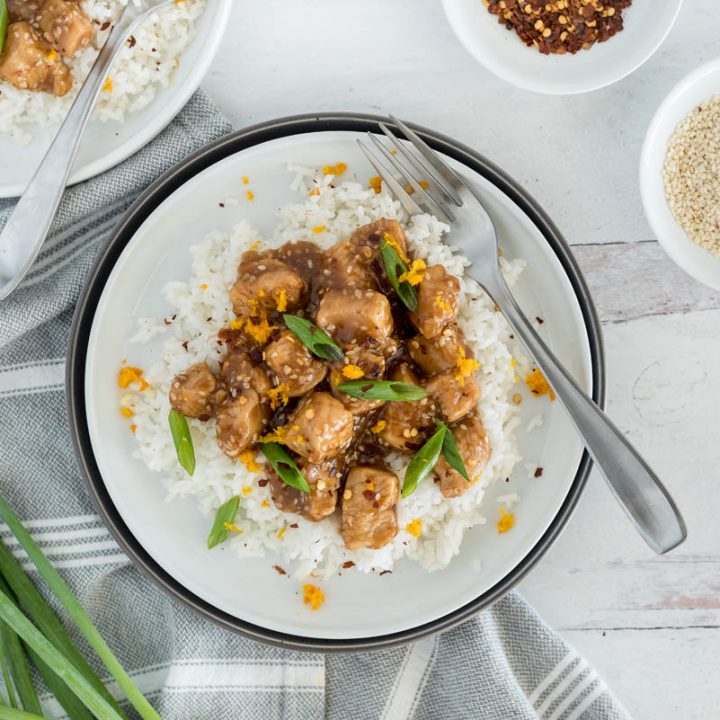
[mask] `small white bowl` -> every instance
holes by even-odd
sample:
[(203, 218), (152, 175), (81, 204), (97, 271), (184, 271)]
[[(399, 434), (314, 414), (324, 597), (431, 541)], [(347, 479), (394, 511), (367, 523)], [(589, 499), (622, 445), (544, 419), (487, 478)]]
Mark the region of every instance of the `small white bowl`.
[(481, 0), (442, 0), (445, 12), (455, 32), (468, 51), (491, 72), (516, 86), (539, 93), (558, 95), (583, 93), (607, 86), (630, 74), (654, 54), (673, 26), (682, 5), (682, 0), (635, 0), (624, 13), (624, 29), (606, 42), (596, 44), (588, 51), (582, 51), (574, 55), (543, 55), (533, 48), (527, 47), (513, 31), (509, 31), (499, 24), (496, 16), (490, 14)]
[(692, 241), (673, 216), (666, 200), (663, 177), (663, 169), (668, 142), (678, 124), (699, 105), (720, 93), (720, 58), (700, 67), (688, 75), (673, 88), (656, 112), (646, 134), (641, 155), (639, 176), (641, 196), (647, 218), (655, 236), (669, 257), (684, 271), (701, 282), (720, 291), (720, 257), (711, 253)]

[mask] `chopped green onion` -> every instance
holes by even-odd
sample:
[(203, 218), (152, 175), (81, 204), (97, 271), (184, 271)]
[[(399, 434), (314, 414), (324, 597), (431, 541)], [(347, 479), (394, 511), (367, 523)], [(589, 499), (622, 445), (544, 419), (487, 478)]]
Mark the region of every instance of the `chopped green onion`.
[(283, 318), (287, 327), (313, 354), (322, 359), (333, 361), (337, 361), (342, 360), (344, 356), (342, 351), (326, 333), (310, 321), (300, 317), (284, 313)]
[[(55, 596), (114, 678), (142, 720), (161, 720), (158, 714), (139, 690), (115, 656), (65, 582), (36, 544), (15, 514), (4, 499), (0, 496), (0, 515)], [(104, 705), (112, 711), (112, 717), (121, 717), (114, 707), (101, 696)], [(51, 668), (55, 669), (43, 652), (28, 642)], [(26, 598), (13, 586), (20, 603), (24, 605)], [(3, 562), (0, 569), (8, 582), (12, 585)], [(65, 681), (86, 705), (84, 697)], [(53, 614), (40, 598), (43, 603), (45, 613)], [(14, 628), (18, 635), (24, 637), (21, 632)], [(66, 657), (64, 664), (69, 667)], [(92, 685), (84, 681), (92, 689)], [(79, 673), (83, 679), (84, 673)]]
[(459, 451), (454, 437), (449, 427), (439, 420), (435, 420), (435, 423), (438, 428), (445, 428), (446, 432), (444, 439), (442, 448), (444, 457), (448, 464), (469, 482), (470, 480), (461, 455)]
[(218, 510), (211, 530), (207, 540), (208, 548), (212, 548), (228, 539), (230, 531), (226, 524), (232, 524), (237, 514), (240, 500), (240, 496), (234, 496), (222, 505)]
[(410, 311), (415, 311), (418, 305), (417, 294), (412, 285), (406, 281), (400, 281), (399, 278), (402, 274), (408, 272), (408, 268), (403, 262), (395, 250), (385, 240), (380, 245), (380, 250), (383, 263), (388, 280), (402, 302)]
[(6, 0), (0, 0), (0, 52), (2, 52), (7, 33), (8, 21), (8, 11), (7, 7)]
[[(120, 720), (121, 716), (116, 711), (75, 666), (67, 661), (66, 657), (29, 621), (15, 605), (9, 597), (0, 591), (0, 618), (11, 627), (16, 634), (20, 636), (27, 645), (31, 647), (83, 702), (89, 710), (97, 716), (109, 720)], [(27, 713), (11, 715), (6, 709), (3, 715), (8, 718), (22, 718)]]
[(307, 481), (294, 461), (287, 452), (280, 444), (274, 443), (265, 443), (260, 447), (263, 453), (270, 463), (282, 481), (289, 486), (306, 493), (310, 493), (311, 489)]
[(193, 475), (195, 469), (196, 463), (192, 438), (186, 418), (175, 410), (171, 409), (168, 419), (179, 463), (187, 471), (189, 475)]
[(438, 462), (443, 447), (443, 443), (447, 428), (444, 426), (436, 431), (419, 450), (412, 459), (407, 468), (404, 476), (401, 496), (406, 497), (414, 492), (418, 484), (428, 476)]
[(337, 389), (355, 398), (371, 400), (404, 401), (414, 401), (423, 399), (427, 396), (427, 392), (419, 386), (413, 384), (398, 381), (378, 380), (353, 380), (338, 384)]

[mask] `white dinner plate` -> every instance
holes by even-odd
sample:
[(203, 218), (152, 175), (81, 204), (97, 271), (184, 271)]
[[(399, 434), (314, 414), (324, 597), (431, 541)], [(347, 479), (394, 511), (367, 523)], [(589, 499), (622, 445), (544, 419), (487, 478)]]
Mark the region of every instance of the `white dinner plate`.
[(445, 12), (456, 34), (468, 51), (491, 72), (518, 87), (544, 94), (575, 94), (595, 90), (618, 81), (635, 70), (654, 54), (672, 28), (682, 5), (682, 0), (633, 0), (632, 5), (623, 12), (624, 29), (606, 42), (595, 44), (589, 51), (581, 51), (574, 55), (543, 55), (534, 48), (525, 46), (514, 31), (509, 31), (499, 24), (496, 16), (489, 13), (482, 0), (443, 0)]
[[(162, 585), (212, 618), (259, 639), (306, 648), (369, 647), (404, 641), (459, 621), (499, 598), (533, 565), (565, 523), (583, 485), (590, 464), (575, 431), (560, 404), (543, 399), (523, 403), (522, 427), (541, 412), (544, 424), (530, 434), (521, 428), (517, 436), (523, 457), (510, 481), (491, 485), (485, 498), (487, 523), (467, 533), (460, 553), (445, 570), (429, 573), (410, 561), (397, 562), (392, 574), (378, 576), (349, 571), (321, 582), (327, 601), (317, 613), (302, 604), (301, 582), (273, 570), (276, 558), (241, 559), (226, 548), (206, 550), (208, 523), (192, 499), (166, 502), (162, 479), (133, 458), (134, 440), (118, 410), (117, 372), (121, 359), (146, 368), (159, 356), (164, 335), (145, 346), (129, 344), (139, 317), (163, 317), (169, 311), (160, 289), (169, 280), (185, 279), (190, 273), (190, 248), (212, 230), (227, 230), (244, 219), (268, 235), (275, 225), (277, 209), (297, 197), (289, 188), (288, 162), (320, 166), (341, 161), (349, 165), (343, 180), (356, 178), (364, 184), (373, 173), (355, 142), (363, 129), (377, 129), (377, 119), (329, 116), (275, 122), (232, 135), (195, 155), (159, 181), (128, 212), (95, 268), (77, 312), (68, 371), (68, 389), (78, 457), (101, 511), (126, 550)], [(602, 403), (603, 365), (599, 326), (584, 283), (563, 241), (535, 204), (502, 173), (461, 146), (424, 131), (431, 142), (453, 156), (448, 162), (477, 188), (496, 225), (505, 255), (524, 258), (528, 265), (516, 287), (516, 295), (529, 315), (543, 317), (542, 333), (581, 385)], [(497, 534), (498, 495), (519, 492), (514, 530)], [(245, 197), (241, 177), (250, 176), (255, 200), (222, 207), (218, 204), (230, 195)], [(536, 466), (544, 468), (541, 478), (532, 477)]]
[[(217, 53), (228, 22), (233, 0), (206, 0), (206, 9), (196, 22), (196, 34), (180, 57), (180, 63), (168, 87), (159, 88), (153, 100), (140, 111), (126, 113), (125, 122), (90, 120), (83, 136), (69, 181), (70, 185), (95, 177), (123, 161), (142, 148), (171, 122), (199, 86)], [(27, 125), (34, 138), (29, 144), (21, 145), (8, 135), (0, 134), (0, 198), (17, 197), (23, 192), (47, 150), (59, 126), (55, 124), (49, 126)]]

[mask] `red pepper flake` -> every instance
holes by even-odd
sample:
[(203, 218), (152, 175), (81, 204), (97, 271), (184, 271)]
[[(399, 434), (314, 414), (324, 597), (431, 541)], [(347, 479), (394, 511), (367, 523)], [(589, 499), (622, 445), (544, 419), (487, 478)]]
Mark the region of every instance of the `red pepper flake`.
[(375, 495), (374, 491), (368, 490), (364, 490), (363, 492), (363, 496), (369, 501), (374, 501)]
[(537, 467), (534, 473), (534, 477), (537, 478), (541, 477), (543, 474), (543, 468), (541, 467)]
[(110, 27), (111, 23), (110, 21), (106, 21), (101, 24), (100, 29), (101, 31), (105, 31), (106, 30)]
[(185, 351), (188, 351), (188, 347), (189, 341), (188, 342), (187, 340), (182, 343), (182, 347), (183, 347)]
[(258, 486), (261, 487), (265, 487), (269, 483), (269, 479), (265, 478), (261, 478), (263, 479), (258, 480)]
[(538, 316), (535, 317), (537, 318), (535, 318), (539, 325), (544, 323), (544, 319), (542, 317)]
[(134, 48), (137, 42), (135, 37), (131, 34), (128, 39), (128, 45), (130, 49)]
[(353, 567), (356, 564), (352, 561), (345, 561), (342, 566), (344, 569), (348, 569)]
[(220, 208), (224, 208), (225, 206), (226, 205), (222, 202), (219, 202), (219, 206)]
[(277, 565), (273, 565), (273, 567), (277, 572), (280, 575), (286, 575), (287, 573), (281, 566)]
[(293, 523), (288, 526), (293, 529), (297, 529), (299, 527), (298, 523)]

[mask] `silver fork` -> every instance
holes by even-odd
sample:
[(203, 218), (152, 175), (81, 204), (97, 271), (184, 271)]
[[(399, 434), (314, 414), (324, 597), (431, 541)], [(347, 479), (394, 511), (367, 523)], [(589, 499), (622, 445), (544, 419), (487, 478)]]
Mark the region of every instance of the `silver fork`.
[[(496, 232), (491, 219), (469, 185), (457, 174), (407, 125), (391, 116), (392, 123), (404, 134), (414, 151), (398, 138), (385, 123), (379, 126), (398, 152), (394, 155), (373, 133), (368, 133), (370, 144), (357, 141), (373, 167), (410, 215), (429, 212), (452, 226), (452, 243), (474, 264), (465, 272), (488, 293), (532, 356), (569, 414), (586, 447), (641, 536), (656, 553), (663, 554), (683, 542), (687, 534), (684, 522), (672, 498), (647, 464), (600, 408), (585, 394), (537, 333), (516, 302), (500, 271)], [(429, 181), (429, 190), (420, 185), (421, 177)], [(405, 189), (406, 183), (413, 188), (412, 196)]]
[(131, 0), (125, 7), (121, 16), (112, 28), (99, 54), (56, 136), (0, 234), (0, 300), (9, 295), (19, 284), (30, 268), (40, 250), (48, 232), (67, 182), (68, 176), (91, 111), (104, 84), (111, 66), (130, 33), (139, 22), (162, 7), (178, 0), (140, 0), (136, 3)]

